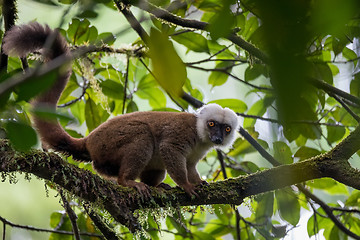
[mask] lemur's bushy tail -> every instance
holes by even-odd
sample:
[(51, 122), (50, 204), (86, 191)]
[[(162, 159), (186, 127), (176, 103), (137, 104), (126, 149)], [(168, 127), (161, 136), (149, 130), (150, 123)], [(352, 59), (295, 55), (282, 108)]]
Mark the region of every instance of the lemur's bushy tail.
[(45, 25), (44, 26), (36, 22), (33, 22), (28, 24), (22, 25), (14, 26), (10, 31), (6, 32), (6, 36), (3, 42), (3, 48), (5, 52), (9, 55), (22, 57), (26, 57), (28, 53), (44, 50), (44, 45), (49, 37), (53, 34), (55, 38), (51, 47), (45, 54), (45, 52), (41, 53), (49, 60), (57, 57), (65, 53), (68, 53), (69, 51), (66, 40), (56, 31), (52, 30), (49, 26)]
[[(3, 49), (5, 53), (11, 56), (25, 57), (32, 52), (40, 52), (44, 58), (45, 63), (62, 55), (69, 55), (70, 51), (65, 38), (57, 31), (52, 29), (46, 25), (44, 26), (36, 22), (33, 22), (28, 24), (16, 26), (6, 32), (3, 42)], [(85, 145), (86, 140), (72, 138), (60, 125), (57, 121), (47, 121), (36, 116), (34, 116), (34, 122), (43, 143), (47, 146), (59, 151), (65, 152), (73, 155), (75, 159), (82, 160), (91, 161)], [(32, 102), (33, 107), (39, 107), (43, 106), (55, 110), (56, 106), (61, 94), (65, 87), (71, 74), (71, 67), (67, 65), (66, 69), (60, 68), (58, 74), (58, 78), (51, 88), (37, 97)]]

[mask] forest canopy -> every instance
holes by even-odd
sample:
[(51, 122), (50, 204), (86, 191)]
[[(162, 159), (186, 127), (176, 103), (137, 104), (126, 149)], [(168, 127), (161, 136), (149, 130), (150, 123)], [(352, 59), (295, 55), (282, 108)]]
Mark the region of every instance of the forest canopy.
[[(39, 18), (34, 20), (58, 30), (71, 48), (71, 56), (61, 56), (43, 65), (39, 53), (35, 52), (26, 58), (9, 57), (2, 50), (0, 64), (0, 168), (3, 181), (13, 182), (21, 172), (31, 181), (34, 176), (43, 180), (47, 187), (57, 192), (64, 209), (63, 213), (55, 212), (49, 217), (51, 223), (49, 229), (24, 226), (21, 222), (13, 223), (0, 214), (4, 239), (12, 239), (9, 228), (20, 228), (50, 233), (50, 239), (151, 239), (281, 239), (294, 236), (297, 229), (301, 229), (302, 239), (360, 239), (359, 198), (360, 194), (360, 127), (360, 66), (360, 3), (355, 0), (315, 0), (311, 1), (261, 0), (141, 0), (135, 1), (103, 0), (33, 0), (41, 13), (53, 9), (60, 13), (58, 19)], [(193, 112), (207, 103), (215, 103), (233, 110), (241, 121), (238, 137), (233, 146), (224, 150), (213, 149), (198, 165), (198, 170), (209, 185), (196, 186), (197, 197), (190, 197), (167, 176), (165, 182), (174, 188), (166, 191), (151, 189), (151, 200), (146, 200), (133, 189), (120, 186), (97, 175), (90, 164), (76, 161), (70, 156), (55, 152), (43, 150), (31, 119), (32, 114), (53, 121), (58, 120), (67, 133), (76, 138), (85, 137), (99, 125), (116, 116), (139, 111)], [(32, 108), (30, 103), (33, 98), (50, 87), (58, 76), (59, 69), (70, 63), (72, 67), (71, 78), (62, 94), (56, 112), (45, 108)], [(26, 1), (2, 0), (1, 40), (12, 27), (26, 22), (21, 17)], [(106, 14), (114, 16), (111, 22)]]

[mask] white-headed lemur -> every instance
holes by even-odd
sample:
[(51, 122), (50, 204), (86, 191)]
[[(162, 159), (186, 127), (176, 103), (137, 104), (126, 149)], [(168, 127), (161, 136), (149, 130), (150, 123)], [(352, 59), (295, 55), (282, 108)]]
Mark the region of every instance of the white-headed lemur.
[[(162, 183), (167, 171), (176, 184), (182, 188), (190, 195), (196, 195), (195, 186), (203, 182), (196, 169), (196, 165), (212, 147), (216, 148), (230, 146), (235, 139), (235, 133), (239, 126), (238, 117), (233, 111), (215, 104), (210, 104), (204, 106), (194, 114), (188, 113), (160, 112), (138, 112), (126, 114), (112, 118), (99, 126), (86, 137), (79, 139), (71, 137), (60, 125), (57, 121), (44, 120), (34, 115), (34, 123), (43, 143), (55, 150), (69, 154), (79, 161), (92, 161), (94, 169), (101, 175), (118, 180), (118, 184), (129, 187), (134, 187), (145, 196), (149, 196), (149, 186), (157, 186)], [(66, 41), (58, 32), (34, 22), (26, 25), (15, 26), (6, 33), (3, 42), (4, 52), (9, 55), (23, 57), (32, 52), (42, 52), (45, 63), (63, 54), (69, 55), (70, 51)], [(65, 71), (60, 72), (57, 80), (49, 90), (34, 99), (31, 104), (35, 107), (45, 105), (55, 110), (59, 98), (66, 85), (71, 73), (71, 66)], [(50, 49), (45, 49), (44, 44), (50, 35), (56, 36)], [(139, 178), (140, 182), (134, 181)]]

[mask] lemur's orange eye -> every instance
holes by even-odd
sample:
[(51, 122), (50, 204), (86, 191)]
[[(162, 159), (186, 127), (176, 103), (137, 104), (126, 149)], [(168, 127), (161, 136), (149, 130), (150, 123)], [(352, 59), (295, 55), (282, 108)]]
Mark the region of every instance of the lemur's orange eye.
[(214, 127), (215, 125), (216, 124), (212, 121), (209, 121), (208, 124), (209, 127)]
[(225, 130), (228, 134), (229, 133), (231, 132), (231, 127), (226, 127)]

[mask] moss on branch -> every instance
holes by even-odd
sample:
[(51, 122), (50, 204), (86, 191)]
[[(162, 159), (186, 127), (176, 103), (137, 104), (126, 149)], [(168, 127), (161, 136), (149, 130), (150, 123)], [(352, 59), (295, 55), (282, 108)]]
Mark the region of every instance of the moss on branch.
[(7, 173), (19, 171), (33, 174), (56, 184), (82, 199), (104, 208), (120, 223), (126, 226), (132, 231), (141, 228), (133, 214), (135, 210), (143, 208), (156, 208), (161, 207), (218, 204), (232, 204), (239, 205), (245, 197), (251, 196), (311, 180), (325, 177), (329, 177), (360, 190), (360, 175), (358, 170), (352, 168), (347, 160), (360, 148), (360, 128), (358, 128), (329, 152), (297, 163), (281, 166), (232, 179), (211, 183), (207, 186), (199, 186), (197, 191), (200, 198), (190, 198), (179, 187), (168, 191), (152, 188), (152, 201), (144, 201), (134, 189), (122, 187), (104, 179), (86, 170), (81, 169), (65, 161), (55, 153), (48, 153), (37, 150), (26, 153), (20, 153), (14, 150), (7, 140), (0, 140), (0, 172)]

